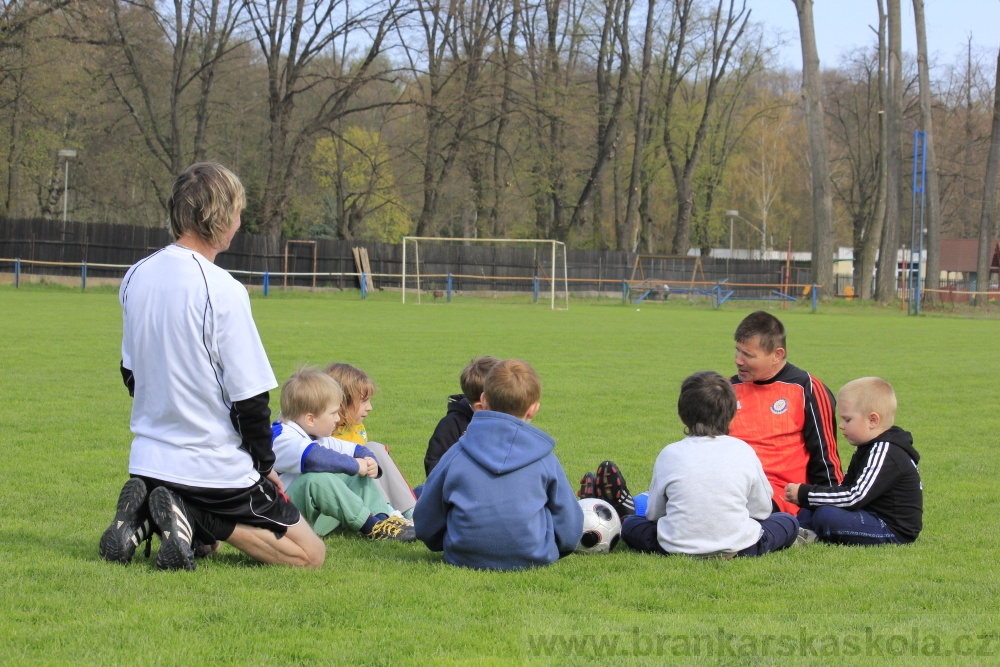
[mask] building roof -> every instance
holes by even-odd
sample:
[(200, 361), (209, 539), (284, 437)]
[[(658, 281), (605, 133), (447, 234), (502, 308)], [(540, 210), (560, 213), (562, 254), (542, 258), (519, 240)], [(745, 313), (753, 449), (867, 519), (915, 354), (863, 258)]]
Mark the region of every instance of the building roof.
[[(979, 244), (979, 239), (941, 239), (940, 270), (951, 272), (975, 272), (977, 268), (977, 260)], [(991, 259), (991, 268), (1000, 268), (1000, 240), (994, 240), (992, 244)]]

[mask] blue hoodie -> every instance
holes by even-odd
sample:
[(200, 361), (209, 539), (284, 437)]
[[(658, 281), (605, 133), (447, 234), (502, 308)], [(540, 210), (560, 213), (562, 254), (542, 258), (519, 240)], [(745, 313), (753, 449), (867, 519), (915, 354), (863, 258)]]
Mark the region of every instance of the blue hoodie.
[(511, 570), (546, 565), (574, 551), (582, 535), (583, 515), (573, 490), (553, 450), (555, 441), (542, 431), (511, 415), (482, 409), (475, 413), (465, 434), (445, 454), (427, 479), (413, 515), (417, 537), (433, 551), (443, 551), (446, 563), (478, 569)]

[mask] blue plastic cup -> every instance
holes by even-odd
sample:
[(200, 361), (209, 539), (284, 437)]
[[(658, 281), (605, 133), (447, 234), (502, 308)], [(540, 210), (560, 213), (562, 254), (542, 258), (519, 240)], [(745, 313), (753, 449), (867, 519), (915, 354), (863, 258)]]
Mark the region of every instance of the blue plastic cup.
[(648, 492), (643, 492), (633, 497), (636, 516), (645, 516), (648, 502)]

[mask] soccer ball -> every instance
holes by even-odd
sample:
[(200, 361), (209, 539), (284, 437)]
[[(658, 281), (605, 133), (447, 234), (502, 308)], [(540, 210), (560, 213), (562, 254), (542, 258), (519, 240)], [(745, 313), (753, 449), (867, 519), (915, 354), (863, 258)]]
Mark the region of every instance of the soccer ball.
[(619, 541), (621, 532), (621, 521), (612, 506), (604, 500), (595, 498), (583, 498), (579, 502), (584, 515), (583, 533), (580, 541), (576, 549), (576, 553), (587, 554), (601, 554), (610, 552)]

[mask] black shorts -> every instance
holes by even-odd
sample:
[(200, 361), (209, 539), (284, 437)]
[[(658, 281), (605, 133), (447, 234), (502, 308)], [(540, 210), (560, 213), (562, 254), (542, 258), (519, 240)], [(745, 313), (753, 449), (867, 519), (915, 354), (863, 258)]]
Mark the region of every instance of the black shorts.
[(296, 507), (279, 492), (270, 480), (263, 478), (256, 484), (248, 488), (224, 489), (193, 487), (141, 476), (149, 492), (160, 485), (174, 492), (184, 501), (195, 539), (205, 544), (211, 544), (218, 540), (225, 541), (231, 536), (238, 523), (270, 530), (280, 539), (289, 527), (299, 523), (300, 514)]

